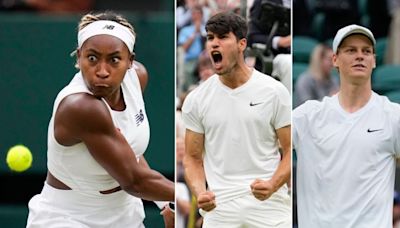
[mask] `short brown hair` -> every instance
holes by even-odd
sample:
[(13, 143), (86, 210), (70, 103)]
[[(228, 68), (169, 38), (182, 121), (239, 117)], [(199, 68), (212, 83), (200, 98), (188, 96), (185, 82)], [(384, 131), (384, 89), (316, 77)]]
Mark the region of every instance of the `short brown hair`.
[(216, 34), (221, 35), (231, 32), (235, 35), (238, 40), (245, 38), (246, 38), (248, 29), (247, 23), (245, 19), (239, 15), (235, 13), (229, 11), (225, 11), (217, 14), (213, 16), (207, 21), (206, 25), (206, 29), (207, 33), (209, 31)]

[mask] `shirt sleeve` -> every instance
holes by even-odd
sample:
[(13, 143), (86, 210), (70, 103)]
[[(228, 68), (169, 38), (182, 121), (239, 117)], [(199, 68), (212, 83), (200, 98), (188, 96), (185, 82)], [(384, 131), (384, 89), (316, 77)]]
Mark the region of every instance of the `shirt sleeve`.
[(291, 99), (288, 90), (282, 85), (284, 84), (279, 84), (279, 85), (276, 90), (275, 109), (275, 114), (272, 123), (272, 124), (276, 130), (277, 129), (287, 126), (291, 124)]
[(295, 150), (298, 144), (299, 139), (298, 130), (298, 124), (296, 122), (297, 119), (296, 118), (297, 115), (296, 115), (298, 111), (298, 109), (294, 109), (292, 115), (293, 115), (292, 122), (293, 120), (292, 131), (292, 141), (293, 147)]
[(273, 36), (272, 43), (272, 47), (274, 50), (278, 50), (279, 46), (278, 45), (279, 41), (281, 38), (281, 36), (275, 36), (274, 38)]
[(193, 90), (186, 98), (183, 104), (182, 109), (182, 118), (186, 128), (197, 133), (205, 134), (204, 133), (204, 128), (201, 119), (199, 111), (199, 107), (198, 104), (195, 99), (195, 95), (193, 94)]
[(396, 125), (397, 130), (396, 128), (395, 143), (395, 148), (396, 158), (400, 158), (400, 123), (398, 123), (397, 127)]
[(394, 128), (394, 132), (395, 150), (395, 154), (396, 158), (400, 158), (400, 104), (397, 109), (396, 114), (394, 115), (396, 119), (394, 125), (393, 123)]
[(309, 119), (310, 115), (313, 111), (314, 110), (318, 110), (321, 102), (314, 100), (310, 100), (312, 101), (307, 101), (303, 104), (295, 108), (292, 113), (292, 143), (297, 155), (302, 152), (301, 151), (302, 143), (306, 137), (308, 139), (310, 124)]

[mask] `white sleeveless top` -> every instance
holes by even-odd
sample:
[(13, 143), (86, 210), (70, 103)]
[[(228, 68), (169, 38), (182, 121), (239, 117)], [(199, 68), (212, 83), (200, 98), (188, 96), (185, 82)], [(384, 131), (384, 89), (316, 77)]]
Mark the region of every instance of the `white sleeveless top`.
[[(80, 72), (78, 72), (67, 86), (59, 92), (54, 104), (53, 111), (48, 130), (48, 149), (47, 153), (48, 159), (48, 169), (55, 177), (70, 187), (71, 189), (86, 192), (97, 192), (114, 188), (120, 185), (119, 184), (92, 156), (84, 143), (79, 143), (72, 146), (65, 146), (61, 145), (55, 140), (54, 133), (54, 117), (60, 103), (66, 96), (77, 93), (85, 93), (92, 94), (88, 89)], [(129, 69), (127, 72), (121, 85), (126, 107), (124, 111), (115, 111), (111, 109), (104, 99), (103, 100), (107, 106), (111, 114), (115, 127), (119, 129), (133, 150), (137, 158), (144, 153), (148, 145), (150, 134), (149, 126), (147, 118), (139, 80), (134, 69)]]

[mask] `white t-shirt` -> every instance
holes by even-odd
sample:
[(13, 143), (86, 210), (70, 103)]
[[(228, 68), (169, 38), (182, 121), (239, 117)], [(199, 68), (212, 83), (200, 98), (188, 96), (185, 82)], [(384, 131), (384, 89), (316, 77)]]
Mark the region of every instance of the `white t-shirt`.
[[(255, 70), (247, 82), (238, 88), (232, 89), (224, 85), (220, 80), (218, 75), (213, 75), (188, 95), (183, 105), (182, 115), (186, 128), (205, 135), (204, 169), (209, 190), (215, 193), (217, 204), (250, 193), (250, 185), (256, 178), (265, 179), (270, 179), (279, 165), (281, 157), (278, 148), (277, 136), (275, 130), (290, 125), (291, 121), (291, 101), (287, 89), (279, 82), (272, 78)], [(288, 189), (284, 187), (281, 191)]]
[[(75, 75), (70, 84), (60, 91), (54, 103), (53, 114), (49, 124), (48, 135), (48, 169), (55, 177), (73, 189), (90, 194), (98, 194), (98, 191), (108, 190), (119, 186), (118, 182), (94, 159), (85, 144), (81, 143), (71, 146), (65, 146), (61, 145), (55, 140), (54, 133), (54, 117), (59, 104), (66, 96), (77, 93), (85, 93), (92, 94), (87, 87), (80, 72)], [(148, 145), (150, 135), (150, 131), (139, 81), (134, 69), (127, 70), (127, 72), (121, 85), (126, 106), (125, 111), (115, 111), (110, 108), (104, 99), (103, 99), (109, 110), (113, 121), (116, 128), (118, 128), (127, 141), (138, 159), (144, 153)]]
[(330, 97), (325, 97), (322, 102), (316, 101), (308, 101), (293, 111), (293, 144), (297, 153), (297, 197), (299, 228), (346, 228), (371, 227), (388, 228), (392, 226), (392, 213), (395, 167), (395, 158), (400, 156), (400, 105), (392, 103), (385, 97), (372, 93), (369, 102), (359, 110), (353, 113), (348, 113), (340, 106), (337, 95)]

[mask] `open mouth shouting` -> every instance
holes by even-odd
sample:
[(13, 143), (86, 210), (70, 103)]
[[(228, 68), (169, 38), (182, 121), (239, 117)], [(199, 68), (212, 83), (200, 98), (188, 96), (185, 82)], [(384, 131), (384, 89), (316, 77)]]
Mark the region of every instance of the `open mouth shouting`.
[(222, 58), (223, 58), (221, 53), (218, 51), (213, 51), (212, 50), (211, 55), (214, 65), (215, 70), (219, 71), (222, 67)]

